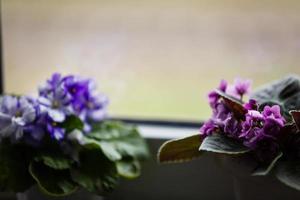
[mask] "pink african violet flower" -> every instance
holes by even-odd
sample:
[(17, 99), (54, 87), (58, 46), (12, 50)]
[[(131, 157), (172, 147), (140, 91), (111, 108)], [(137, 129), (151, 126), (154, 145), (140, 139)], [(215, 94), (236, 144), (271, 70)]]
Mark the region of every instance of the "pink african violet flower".
[(249, 94), (251, 87), (252, 81), (250, 80), (245, 80), (240, 78), (236, 78), (234, 82), (234, 84), (229, 86), (227, 91), (226, 92), (230, 95), (234, 96), (235, 98), (242, 99), (244, 95), (245, 95)]
[[(276, 105), (272, 106), (265, 106), (262, 112), (258, 111), (258, 105), (255, 99), (251, 99), (243, 105), (247, 112), (244, 120), (236, 119), (234, 115), (217, 93), (213, 90), (209, 95), (209, 102), (213, 111), (212, 117), (200, 128), (200, 134), (205, 137), (215, 133), (223, 134), (241, 141), (243, 144), (251, 149), (254, 149), (258, 147), (262, 144), (269, 144), (271, 149), (277, 145), (275, 142), (277, 137), (285, 123), (285, 120), (281, 114), (280, 110), (280, 106)], [(240, 99), (249, 92), (251, 81), (247, 80), (236, 79), (234, 85), (227, 87), (227, 82), (222, 80), (218, 88), (218, 89), (228, 94)]]

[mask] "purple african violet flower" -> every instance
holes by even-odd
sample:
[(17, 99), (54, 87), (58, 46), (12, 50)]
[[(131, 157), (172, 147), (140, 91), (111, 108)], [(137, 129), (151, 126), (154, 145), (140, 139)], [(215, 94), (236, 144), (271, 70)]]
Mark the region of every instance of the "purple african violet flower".
[(263, 136), (263, 132), (262, 128), (264, 121), (263, 115), (259, 112), (255, 110), (249, 110), (247, 114), (246, 115), (246, 119), (243, 123), (242, 121), (242, 130), (240, 135), (238, 136), (243, 139), (245, 145), (251, 148), (255, 147), (257, 140), (260, 140)]
[(65, 120), (68, 116), (72, 115), (76, 115), (81, 119), (84, 124), (84, 130), (86, 134), (91, 130), (90, 121), (100, 121), (104, 119), (106, 115), (106, 108), (108, 104), (108, 100), (106, 96), (96, 93), (96, 89), (95, 85), (93, 81), (89, 79), (85, 79), (75, 76), (63, 76), (60, 74), (56, 73), (40, 88), (38, 101), (40, 104), (43, 112), (48, 116), (46, 117), (47, 129), (50, 134), (53, 138), (60, 139), (64, 138), (65, 130), (61, 128), (57, 125)]
[(85, 93), (89, 93), (90, 92), (89, 88), (90, 82), (90, 80), (84, 79), (79, 78), (79, 77), (72, 76), (68, 76), (64, 78), (65, 82), (65, 88), (71, 96), (72, 98), (71, 102), (75, 112), (78, 113), (82, 112), (82, 110), (86, 107), (85, 102), (82, 101), (82, 98)]
[(259, 144), (265, 140), (276, 140), (276, 138), (280, 132), (281, 129), (284, 125), (285, 121), (281, 114), (280, 113), (280, 107), (277, 105), (275, 105), (271, 107), (269, 106), (265, 106), (263, 111), (261, 114), (259, 111), (253, 110), (249, 110), (247, 114), (246, 115), (246, 119), (242, 124), (242, 131), (239, 137), (243, 139), (245, 145), (252, 149), (255, 149)]
[(106, 96), (102, 95), (92, 95), (92, 93), (84, 93), (82, 97), (82, 103), (86, 104), (80, 115), (80, 118), (83, 119), (84, 123), (84, 130), (85, 132), (89, 132), (91, 131), (91, 127), (89, 123), (91, 121), (101, 121), (106, 118), (107, 112), (108, 99)]
[(60, 140), (64, 138), (65, 134), (65, 129), (64, 129), (60, 127), (59, 127), (57, 123), (53, 121), (48, 121), (47, 125), (47, 129), (50, 134), (51, 137), (57, 139), (55, 140)]
[(34, 122), (25, 127), (24, 132), (24, 136), (26, 141), (32, 143), (32, 144), (34, 143), (38, 144), (39, 141), (41, 141), (45, 134), (45, 114), (42, 113), (40, 105), (36, 99), (31, 97), (26, 97), (26, 98), (29, 102), (29, 103), (33, 105), (36, 111), (36, 118)]
[[(218, 127), (223, 125), (223, 121), (226, 119), (229, 112), (229, 111), (224, 104), (220, 102), (220, 95), (214, 90), (208, 94), (208, 96), (209, 104), (213, 110), (213, 114), (212, 118), (205, 123), (204, 124), (201, 128), (200, 130), (200, 134), (205, 136), (210, 135), (217, 129), (218, 129)], [(228, 83), (224, 80), (221, 80), (221, 81), (217, 89), (223, 92), (225, 92), (227, 88)]]
[(209, 102), (211, 108), (214, 108), (217, 103), (219, 99), (219, 95), (214, 91), (212, 91), (208, 94), (208, 98)]
[[(84, 98), (86, 105), (85, 109), (82, 112), (81, 117), (82, 115), (85, 119), (86, 117), (87, 122), (92, 121), (99, 121), (103, 120), (106, 116), (107, 113), (106, 110), (108, 103), (108, 98), (102, 95), (94, 96), (90, 96), (89, 94), (85, 94), (87, 95), (84, 95)], [(85, 130), (89, 130), (89, 126), (87, 125), (89, 124), (85, 125)], [(88, 129), (86, 129), (87, 127)]]
[(213, 110), (213, 115), (208, 121), (204, 123), (200, 130), (200, 134), (206, 136), (210, 135), (215, 132), (222, 132), (231, 137), (238, 138), (239, 134), (241, 130), (241, 125), (239, 121), (235, 119), (234, 115), (230, 111), (223, 102), (219, 102)]
[(40, 86), (39, 91), (39, 95), (42, 96), (48, 96), (48, 94), (53, 92), (53, 88), (54, 89), (60, 86), (62, 81), (62, 77), (61, 74), (57, 73), (54, 73), (51, 77), (51, 78), (47, 80), (44, 84), (45, 85)]
[(72, 97), (72, 105), (74, 110), (84, 123), (84, 132), (91, 132), (91, 127), (88, 121), (99, 121), (103, 120), (106, 116), (106, 110), (108, 103), (108, 98), (104, 95), (96, 93), (96, 88), (95, 84), (92, 80), (88, 79), (82, 79), (78, 77), (69, 76), (65, 78), (65, 86), (71, 95)]
[(223, 92), (227, 92), (226, 91), (228, 85), (227, 81), (223, 80), (221, 80), (221, 81), (218, 88), (220, 90)]
[[(282, 132), (285, 121), (280, 112), (280, 106), (276, 105), (271, 107), (269, 106), (265, 106), (262, 112), (258, 111), (259, 106), (255, 100), (251, 99), (246, 103), (243, 106), (246, 110), (245, 118), (236, 119), (232, 111), (228, 108), (223, 100), (216, 91), (212, 91), (208, 97), (211, 108), (213, 113), (211, 118), (201, 127), (200, 132), (202, 136), (206, 137), (214, 133), (218, 134), (222, 134), (235, 139), (241, 142), (246, 146), (255, 151), (255, 154), (260, 161), (272, 160), (277, 155), (279, 148), (278, 140)], [(240, 79), (236, 79), (234, 85), (227, 86), (227, 82), (222, 81), (218, 89), (235, 98), (242, 100), (243, 96), (249, 92), (251, 81), (244, 81)]]
[(234, 138), (238, 138), (241, 130), (242, 128), (240, 122), (236, 119), (232, 113), (230, 113), (227, 117), (227, 118), (224, 122), (224, 133), (229, 136)]
[(236, 80), (235, 78), (234, 84), (228, 87), (227, 93), (239, 99), (242, 99), (244, 95), (248, 94), (250, 92), (252, 81), (250, 80), (245, 80), (238, 78)]
[(215, 131), (217, 127), (213, 120), (211, 119), (207, 121), (202, 125), (202, 127), (200, 129), (200, 135), (202, 135), (206, 137), (207, 136), (211, 135)]
[[(211, 91), (208, 95), (209, 102), (211, 107), (214, 108), (218, 102), (220, 98), (219, 93), (218, 95), (216, 91)], [(227, 88), (227, 82), (225, 80), (221, 80), (221, 81), (218, 88), (220, 90), (223, 92), (225, 92)]]
[(74, 108), (80, 115), (82, 119), (92, 120), (96, 121), (100, 121), (104, 119), (106, 115), (106, 110), (108, 103), (108, 99), (105, 95), (97, 93), (95, 85), (93, 81), (91, 80), (82, 80), (81, 83), (78, 81), (80, 85), (77, 93), (74, 94), (73, 99), (73, 104)]
[(84, 79), (74, 76), (63, 76), (55, 72), (49, 80), (47, 80), (43, 86), (39, 88), (39, 95), (37, 99), (26, 97), (3, 96), (0, 100), (0, 141), (4, 138), (8, 138), (12, 141), (16, 141), (21, 139), (26, 143), (32, 146), (38, 146), (46, 133), (57, 140), (68, 139), (66, 129), (62, 128), (62, 125), (66, 119), (72, 115), (79, 117), (82, 121), (84, 125), (83, 133), (87, 134), (91, 129), (90, 123), (94, 121), (100, 121), (104, 119), (106, 115), (106, 108), (108, 104), (108, 98), (101, 94), (96, 93), (96, 88), (94, 82), (89, 79)]
[[(61, 107), (71, 106), (73, 114), (79, 115), (82, 120), (84, 121), (88, 119), (95, 120), (102, 120), (105, 116), (106, 112), (106, 108), (108, 104), (108, 99), (106, 96), (96, 93), (96, 89), (95, 84), (92, 80), (88, 79), (83, 79), (79, 77), (75, 76), (69, 76), (63, 77), (58, 74), (53, 74), (52, 81), (48, 81), (48, 86), (49, 84), (57, 86), (55, 87), (60, 89), (58, 92), (58, 98), (55, 103), (63, 106)], [(50, 90), (50, 94), (54, 92), (54, 90)], [(46, 94), (42, 90), (41, 94)], [(67, 107), (67, 111), (70, 111), (69, 107)], [(49, 85), (47, 88), (49, 92)], [(60, 104), (57, 102), (61, 102)]]
[(243, 80), (239, 78), (237, 78), (236, 80), (235, 78), (234, 85), (236, 93), (240, 95), (241, 96), (242, 96), (249, 93), (251, 87), (252, 81), (250, 80)]
[(229, 114), (231, 113), (230, 111), (227, 107), (223, 102), (219, 102), (216, 106), (214, 110), (213, 108), (213, 118), (217, 120), (218, 122), (219, 120), (221, 124), (227, 119)]
[(280, 132), (281, 128), (283, 127), (283, 125), (272, 119), (268, 118), (266, 118), (264, 124), (263, 129), (264, 135), (265, 137), (276, 138)]
[(41, 107), (42, 112), (47, 116), (44, 117), (45, 123), (46, 128), (50, 136), (58, 140), (62, 139), (64, 137), (65, 131), (63, 128), (58, 127), (57, 123), (60, 123), (64, 121), (68, 115), (74, 113), (73, 109), (71, 105), (72, 97), (66, 89), (64, 84), (65, 80), (60, 74), (56, 73), (45, 83), (45, 85), (39, 88), (39, 92), (40, 96), (38, 97), (38, 101)]
[(258, 109), (258, 105), (256, 100), (252, 99), (250, 99), (249, 102), (248, 102), (244, 104), (244, 108), (247, 110), (257, 110)]
[[(246, 146), (252, 149), (261, 148), (265, 148), (268, 144), (270, 149), (276, 149), (278, 145), (276, 147), (276, 141), (279, 133), (284, 125), (285, 121), (280, 112), (280, 106), (276, 105), (271, 107), (269, 106), (265, 106), (263, 111), (259, 113), (257, 101), (251, 98), (248, 103), (243, 105), (247, 112), (244, 120), (237, 120), (231, 110), (227, 107), (225, 103), (215, 91), (212, 91), (209, 95), (209, 102), (213, 111), (212, 117), (200, 128), (200, 134), (205, 137), (210, 135), (213, 133), (218, 133), (223, 134), (241, 141)], [(227, 82), (222, 81), (218, 89), (236, 98), (242, 99), (243, 96), (249, 92), (251, 81), (247, 80), (236, 79), (234, 85), (227, 87)]]
[(24, 136), (26, 141), (31, 144), (38, 144), (43, 138), (45, 134), (45, 129), (44, 124), (41, 124), (37, 122), (34, 123), (25, 127), (24, 130)]
[[(10, 138), (13, 140), (18, 140), (22, 138), (25, 130), (30, 127), (31, 124), (36, 120), (37, 116), (37, 109), (35, 106), (28, 98), (24, 97), (5, 96), (1, 98), (0, 107), (0, 138)], [(35, 135), (35, 132), (36, 129), (32, 129)]]
[(200, 134), (206, 136), (210, 135), (215, 131), (223, 127), (224, 127), (224, 122), (227, 118), (229, 113), (229, 111), (223, 103), (219, 102), (220, 103), (216, 103), (215, 107), (213, 107), (213, 116), (206, 122), (203, 125), (200, 129)]
[(42, 111), (47, 112), (48, 116), (55, 122), (63, 122), (66, 118), (66, 116), (71, 114), (73, 111), (71, 105), (71, 96), (65, 88), (64, 84), (64, 80), (62, 76), (61, 75), (56, 73), (48, 80), (44, 86), (40, 87), (39, 92), (40, 95), (38, 99), (39, 104), (41, 105)]
[(279, 105), (275, 105), (271, 107), (269, 106), (265, 106), (262, 115), (263, 113), (263, 116), (267, 119), (273, 120), (277, 122), (280, 126), (284, 126), (285, 120), (282, 116), (280, 111), (280, 107)]

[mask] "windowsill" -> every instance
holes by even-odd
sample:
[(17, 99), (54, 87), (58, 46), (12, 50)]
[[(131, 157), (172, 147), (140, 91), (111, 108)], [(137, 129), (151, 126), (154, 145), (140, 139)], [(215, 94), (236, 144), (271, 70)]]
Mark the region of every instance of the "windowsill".
[(179, 138), (195, 134), (199, 132), (199, 128), (194, 128), (180, 127), (176, 127), (153, 125), (138, 125), (138, 127), (140, 131), (142, 136), (148, 139), (172, 139)]

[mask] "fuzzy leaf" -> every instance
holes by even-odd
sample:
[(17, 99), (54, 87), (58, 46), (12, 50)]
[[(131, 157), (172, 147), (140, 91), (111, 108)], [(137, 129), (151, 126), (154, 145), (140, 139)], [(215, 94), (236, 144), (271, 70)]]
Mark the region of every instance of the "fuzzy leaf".
[(179, 162), (188, 161), (198, 157), (203, 153), (198, 151), (200, 145), (201, 145), (202, 140), (201, 135), (197, 134), (191, 136), (179, 139), (176, 139), (165, 142), (160, 148), (158, 152), (158, 160), (160, 163), (173, 162)]
[(278, 160), (282, 157), (283, 153), (281, 152), (279, 152), (277, 156), (270, 162), (262, 164), (262, 166), (261, 166), (255, 170), (252, 174), (254, 176), (264, 176), (268, 174), (274, 167)]
[(247, 112), (247, 111), (243, 106), (242, 102), (239, 100), (225, 93), (220, 90), (216, 89), (215, 91), (223, 98), (225, 104), (233, 113), (237, 119), (244, 119)]
[(281, 161), (279, 162), (277, 167), (276, 168), (276, 176), (278, 179), (279, 180), (288, 186), (289, 186), (295, 189), (300, 190), (300, 161), (296, 159), (295, 160), (289, 161)]
[(275, 104), (281, 106), (282, 111), (284, 116), (287, 120), (287, 121), (291, 121), (291, 117), (289, 113), (290, 110), (296, 110), (300, 109), (300, 78), (297, 76), (289, 76), (277, 81), (275, 81), (262, 87), (256, 91), (251, 95), (251, 98), (256, 100), (260, 106), (260, 110), (261, 109), (266, 105), (273, 105)]
[(91, 134), (90, 133), (87, 137), (96, 141), (100, 141), (99, 145), (103, 150), (104, 153), (112, 160), (119, 160), (123, 157), (129, 156), (137, 158), (142, 159), (149, 157), (149, 153), (146, 142), (140, 135), (138, 131), (134, 126), (128, 125), (118, 122), (109, 121), (94, 125), (94, 128)]
[(58, 169), (60, 170), (64, 169), (67, 169), (71, 167), (72, 162), (71, 160), (59, 155), (55, 155), (46, 154), (38, 156), (35, 159), (35, 161), (42, 161), (45, 165), (54, 169)]
[(83, 144), (87, 147), (89, 147), (98, 146), (106, 156), (109, 160), (113, 161), (117, 161), (122, 159), (122, 155), (119, 153), (114, 145), (108, 142), (104, 141), (97, 141), (96, 139), (84, 137), (82, 143)]
[[(295, 94), (291, 97), (285, 100), (283, 105), (284, 109), (284, 110), (288, 116), (289, 112), (289, 111), (294, 110), (300, 110), (300, 92), (299, 92)], [(290, 115), (289, 116), (290, 118)]]
[(291, 114), (296, 125), (299, 131), (300, 129), (300, 111), (298, 110), (299, 111), (294, 110), (289, 112), (291, 113), (289, 114)]
[(240, 154), (245, 153), (250, 151), (251, 150), (243, 145), (243, 144), (236, 140), (223, 135), (224, 134), (213, 134), (211, 135), (206, 137), (203, 141), (199, 149), (201, 151), (208, 151), (217, 153), (230, 154)]
[(138, 177), (140, 175), (141, 167), (138, 161), (130, 159), (124, 159), (120, 161), (119, 161), (116, 163), (118, 174), (123, 177), (128, 179), (132, 179)]
[(53, 196), (64, 196), (69, 195), (75, 192), (78, 188), (76, 184), (72, 181), (70, 175), (69, 170), (56, 170), (45, 165), (41, 162), (33, 162), (30, 164), (29, 171), (30, 173), (37, 183), (41, 191), (48, 195)]
[(74, 181), (79, 185), (91, 192), (98, 193), (96, 194), (102, 195), (114, 189), (118, 182), (118, 175), (115, 163), (109, 160), (102, 152), (100, 148), (94, 148), (90, 149), (84, 149), (80, 154), (80, 165), (76, 168), (72, 169), (71, 174)]

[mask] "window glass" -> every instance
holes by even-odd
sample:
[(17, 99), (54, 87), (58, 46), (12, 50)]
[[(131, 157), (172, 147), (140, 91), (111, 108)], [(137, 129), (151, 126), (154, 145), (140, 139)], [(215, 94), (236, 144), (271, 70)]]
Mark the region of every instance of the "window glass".
[(210, 113), (206, 97), (207, 92), (216, 86), (221, 78), (232, 80), (235, 76), (252, 78), (256, 86), (290, 73), (300, 73), (300, 38), (300, 1), (288, 0), (254, 0), (250, 1), (228, 0), (150, 0), (108, 0), (3, 0), (2, 4), (5, 76), (5, 91), (12, 93), (35, 93), (36, 86), (53, 72), (72, 73), (94, 78), (98, 82), (100, 89), (109, 95), (111, 99), (110, 114), (120, 116), (201, 120), (208, 117)]

